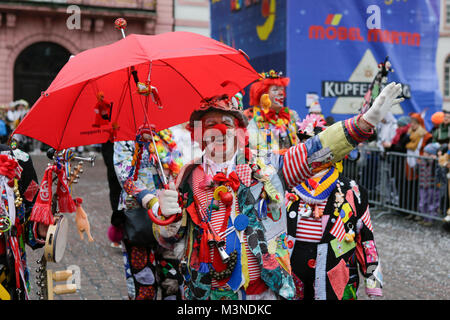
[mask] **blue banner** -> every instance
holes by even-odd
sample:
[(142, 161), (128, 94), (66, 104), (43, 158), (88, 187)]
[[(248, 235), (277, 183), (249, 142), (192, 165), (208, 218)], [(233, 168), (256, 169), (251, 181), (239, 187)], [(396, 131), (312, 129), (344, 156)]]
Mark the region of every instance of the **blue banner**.
[(378, 70), (378, 65), (388, 56), (394, 72), (388, 74), (388, 82), (394, 81), (404, 84), (404, 94), (411, 97), (394, 108), (394, 115), (406, 115), (410, 112), (426, 112), (425, 117), (428, 129), (431, 128), (430, 117), (433, 113), (442, 109), (442, 99), (438, 82), (435, 61), (439, 29), (439, 17), (440, 7), (439, 0), (338, 0), (325, 0), (309, 1), (287, 0), (287, 74), (291, 79), (287, 94), (289, 106), (298, 111), (300, 116), (305, 116), (308, 112), (306, 100), (308, 94), (317, 93), (324, 116), (332, 115), (336, 120), (347, 119), (349, 115), (358, 113), (363, 101), (363, 96)]
[(237, 49), (241, 49), (249, 56), (251, 64), (257, 72), (267, 72), (273, 69), (286, 73), (286, 7), (287, 3), (286, 0), (211, 0), (211, 37), (228, 45)]

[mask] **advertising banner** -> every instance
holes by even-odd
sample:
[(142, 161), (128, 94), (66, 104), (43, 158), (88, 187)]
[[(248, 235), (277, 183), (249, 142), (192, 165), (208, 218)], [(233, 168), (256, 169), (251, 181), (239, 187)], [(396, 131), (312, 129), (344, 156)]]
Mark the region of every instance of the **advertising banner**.
[(384, 62), (387, 56), (394, 71), (388, 74), (388, 82), (394, 81), (402, 84), (406, 101), (394, 107), (394, 115), (402, 115), (411, 112), (425, 112), (428, 125), (431, 114), (442, 109), (442, 99), (439, 89), (435, 62), (437, 45), (439, 34), (439, 0), (423, 0), (419, 1), (407, 0), (327, 0), (309, 1), (287, 0), (287, 75), (292, 79), (288, 88), (289, 106), (298, 111), (300, 117), (308, 114), (307, 101), (312, 94), (317, 94), (324, 116), (332, 115), (337, 121), (346, 118), (350, 115), (358, 113), (363, 103), (363, 98), (378, 70), (378, 64)]

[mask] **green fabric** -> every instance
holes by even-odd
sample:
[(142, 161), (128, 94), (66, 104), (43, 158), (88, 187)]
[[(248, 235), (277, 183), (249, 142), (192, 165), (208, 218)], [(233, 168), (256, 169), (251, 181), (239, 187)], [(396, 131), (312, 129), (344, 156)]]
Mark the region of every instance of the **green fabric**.
[(344, 129), (344, 121), (339, 121), (327, 128), (327, 130), (320, 132), (318, 135), (323, 148), (329, 148), (333, 155), (333, 163), (341, 161), (354, 147), (347, 139)]

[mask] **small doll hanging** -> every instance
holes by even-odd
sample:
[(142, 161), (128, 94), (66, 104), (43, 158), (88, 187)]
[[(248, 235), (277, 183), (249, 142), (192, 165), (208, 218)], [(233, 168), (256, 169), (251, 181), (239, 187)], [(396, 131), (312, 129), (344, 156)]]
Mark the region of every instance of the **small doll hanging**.
[(111, 116), (112, 112), (113, 102), (109, 102), (105, 100), (103, 91), (100, 91), (96, 93), (97, 102), (94, 108), (95, 116), (94, 124), (92, 126), (97, 128), (101, 126), (109, 124), (111, 120)]

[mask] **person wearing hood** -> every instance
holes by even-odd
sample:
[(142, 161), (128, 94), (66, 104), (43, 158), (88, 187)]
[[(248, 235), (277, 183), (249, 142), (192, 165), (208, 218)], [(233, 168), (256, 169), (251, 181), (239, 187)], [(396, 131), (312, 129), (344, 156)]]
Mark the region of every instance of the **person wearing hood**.
[[(440, 205), (440, 199), (439, 201), (440, 191), (438, 185), (437, 167), (436, 162), (437, 152), (440, 146), (439, 143), (431, 143), (424, 146), (423, 157), (430, 157), (434, 160), (426, 159), (418, 159), (419, 171), (419, 204), (418, 206), (419, 212), (432, 216), (437, 216)], [(414, 220), (425, 226), (431, 226), (433, 222), (431, 218), (417, 216)]]

